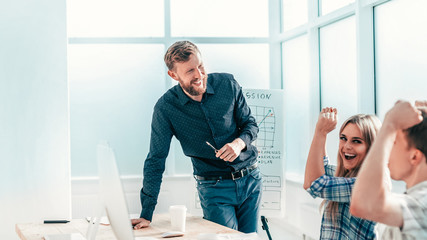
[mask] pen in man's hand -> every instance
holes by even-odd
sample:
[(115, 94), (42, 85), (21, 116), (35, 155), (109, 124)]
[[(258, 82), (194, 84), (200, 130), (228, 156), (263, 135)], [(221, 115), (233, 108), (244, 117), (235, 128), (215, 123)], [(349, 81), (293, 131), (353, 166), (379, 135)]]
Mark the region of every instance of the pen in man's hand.
[(207, 141), (206, 140), (206, 144), (212, 148), (215, 152), (216, 153), (219, 151), (211, 144)]
[(67, 223), (71, 221), (66, 220), (44, 220), (44, 224), (52, 224), (63, 223)]

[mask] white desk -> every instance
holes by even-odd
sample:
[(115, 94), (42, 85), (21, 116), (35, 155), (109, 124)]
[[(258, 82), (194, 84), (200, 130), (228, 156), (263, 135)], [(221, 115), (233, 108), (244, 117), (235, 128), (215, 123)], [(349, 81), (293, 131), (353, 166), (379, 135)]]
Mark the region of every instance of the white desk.
[[(16, 224), (16, 232), (21, 240), (42, 240), (44, 235), (51, 234), (80, 233), (85, 236), (88, 225), (87, 221), (83, 219), (76, 219), (64, 224), (53, 224), (31, 223)], [(206, 220), (201, 217), (187, 216), (186, 225), (186, 231), (184, 237), (178, 237), (172, 238), (177, 240), (188, 239), (197, 239), (197, 236), (201, 233), (240, 233), (237, 231)], [(134, 230), (135, 237), (152, 237), (160, 239), (166, 239), (161, 237), (161, 234), (165, 232), (171, 231), (170, 219), (168, 214), (161, 214), (159, 215), (154, 215), (153, 220), (149, 227), (139, 230)], [(110, 226), (100, 225), (98, 231), (96, 239), (99, 240), (114, 240), (116, 239)]]

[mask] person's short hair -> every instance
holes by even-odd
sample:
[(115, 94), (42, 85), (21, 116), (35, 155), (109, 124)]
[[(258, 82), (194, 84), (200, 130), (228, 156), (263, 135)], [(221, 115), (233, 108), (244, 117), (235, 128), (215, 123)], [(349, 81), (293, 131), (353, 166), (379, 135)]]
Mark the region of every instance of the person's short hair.
[(404, 131), (406, 134), (406, 138), (408, 142), (408, 147), (413, 147), (420, 150), (424, 155), (426, 158), (426, 162), (427, 160), (427, 109), (425, 108), (419, 108), (419, 109), (422, 113), (423, 121), (416, 125), (405, 130)]
[(180, 41), (176, 42), (170, 46), (165, 54), (164, 59), (165, 63), (169, 70), (173, 70), (174, 68), (174, 64), (177, 62), (186, 62), (188, 61), (191, 54), (195, 54), (197, 53), (201, 54), (199, 50), (195, 44), (189, 41)]

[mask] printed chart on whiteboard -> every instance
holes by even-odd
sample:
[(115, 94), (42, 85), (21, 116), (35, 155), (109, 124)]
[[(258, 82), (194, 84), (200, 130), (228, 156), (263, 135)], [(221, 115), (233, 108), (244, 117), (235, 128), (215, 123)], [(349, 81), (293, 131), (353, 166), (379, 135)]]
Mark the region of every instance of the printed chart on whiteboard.
[(250, 106), (253, 115), (256, 119), (259, 129), (258, 137), (254, 144), (258, 147), (262, 147), (273, 148), (274, 146), (275, 123), (275, 118), (276, 118), (273, 106), (272, 107), (256, 106)]
[(282, 90), (243, 89), (243, 92), (252, 114), (255, 118), (259, 128), (257, 140), (252, 143), (258, 148), (258, 162), (263, 178), (263, 196), (261, 206), (262, 214), (270, 216), (282, 216), (284, 213), (284, 192), (285, 188), (284, 183), (284, 148), (284, 96)]

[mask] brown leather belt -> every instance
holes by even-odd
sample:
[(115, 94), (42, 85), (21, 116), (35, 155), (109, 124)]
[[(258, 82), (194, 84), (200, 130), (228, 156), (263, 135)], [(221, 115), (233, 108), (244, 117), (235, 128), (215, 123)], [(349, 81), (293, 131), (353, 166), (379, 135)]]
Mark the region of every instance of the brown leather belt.
[(249, 174), (256, 169), (257, 169), (257, 162), (250, 166), (237, 171), (228, 173), (223, 175), (215, 176), (202, 176), (194, 175), (194, 178), (197, 180), (205, 181), (206, 180), (222, 180), (229, 179), (236, 180), (241, 178)]

